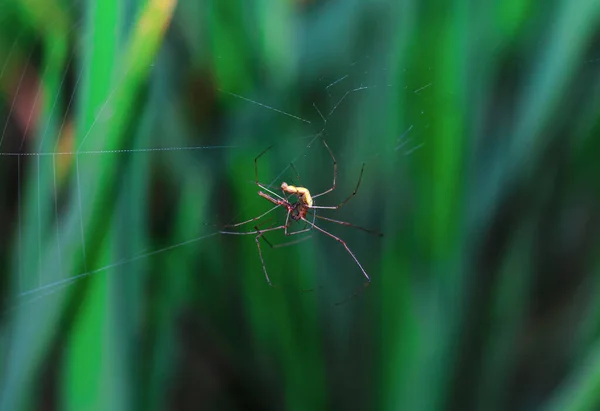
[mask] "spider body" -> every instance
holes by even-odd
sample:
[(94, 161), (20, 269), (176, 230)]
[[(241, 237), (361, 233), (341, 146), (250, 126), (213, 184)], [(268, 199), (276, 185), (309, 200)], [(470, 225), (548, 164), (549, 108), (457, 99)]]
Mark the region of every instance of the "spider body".
[[(288, 212), (288, 219), (286, 222), (286, 226), (290, 227), (288, 223), (290, 218), (295, 221), (299, 221), (305, 218), (310, 208), (310, 206), (303, 201), (299, 196), (298, 200), (294, 204), (285, 199), (277, 199), (259, 190), (258, 195), (279, 206), (286, 208)], [(292, 235), (286, 230), (285, 235)], [(309, 196), (310, 196), (309, 192), (305, 189)]]
[(299, 202), (301, 202), (309, 208), (313, 206), (313, 200), (311, 196), (310, 192), (307, 188), (288, 185), (285, 181), (280, 185), (283, 192), (297, 196)]
[[(337, 210), (349, 201), (357, 192), (360, 185), (364, 169), (363, 163), (355, 190), (343, 201), (335, 206), (320, 206), (315, 204), (314, 199), (334, 191), (336, 187), (337, 171), (337, 163), (333, 154), (324, 139), (320, 138), (333, 160), (333, 185), (325, 191), (312, 196), (308, 188), (289, 185), (285, 182), (281, 183), (282, 197), (259, 182), (257, 162), (260, 157), (268, 151), (271, 147), (265, 150), (254, 159), (256, 183), (261, 190), (257, 194), (272, 203), (273, 207), (259, 216), (246, 221), (225, 226), (229, 227), (236, 227), (259, 220), (276, 209), (281, 207), (287, 210), (285, 224), (259, 230), (258, 225), (254, 227), (254, 231), (239, 232), (221, 231), (222, 234), (248, 235), (254, 235), (263, 269), (268, 284), (273, 285), (268, 275), (264, 261), (259, 241), (261, 237), (271, 248), (293, 244), (297, 242), (273, 245), (264, 237), (264, 233), (283, 229), (286, 236), (297, 235), (315, 229), (340, 243), (352, 258), (366, 279), (365, 285), (369, 284), (371, 279), (345, 241), (315, 224), (316, 218), (334, 223), (355, 228), (379, 236), (384, 236), (381, 233), (363, 228), (347, 222), (336, 220), (316, 214), (316, 210), (320, 209), (331, 210)], [(290, 218), (293, 221), (301, 221), (305, 223), (307, 228), (291, 232), (287, 231), (291, 224)], [(287, 195), (295, 196), (298, 200), (293, 203), (289, 201)], [(313, 213), (310, 219), (306, 218), (309, 212)]]

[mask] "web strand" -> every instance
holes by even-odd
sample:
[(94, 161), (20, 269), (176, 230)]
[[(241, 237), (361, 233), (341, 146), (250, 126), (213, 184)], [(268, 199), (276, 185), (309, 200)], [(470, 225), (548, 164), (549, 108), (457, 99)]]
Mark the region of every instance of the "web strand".
[(78, 196), (78, 204), (80, 220), (81, 238), (82, 250), (83, 256), (84, 268), (87, 272), (87, 263), (85, 243), (85, 237), (84, 228), (82, 207), (81, 190), (80, 178), (79, 165), (79, 156), (77, 155), (75, 156), (76, 170), (77, 192)]
[(21, 186), (21, 158), (20, 155), (17, 159), (17, 180), (18, 202), (17, 206), (18, 220), (18, 263), (19, 281), (18, 288), (20, 292), (23, 287), (23, 272), (22, 263), (23, 259), (22, 242), (22, 215)]
[(107, 271), (114, 268), (135, 262), (136, 261), (175, 249), (217, 235), (218, 231), (208, 234), (168, 246), (154, 251), (144, 253), (134, 257), (109, 264), (105, 266), (70, 277), (47, 284), (21, 293), (17, 295), (17, 298), (21, 298), (37, 294), (41, 292), (47, 292), (58, 287), (72, 284), (77, 281), (95, 274)]
[(41, 207), (41, 172), (40, 168), (41, 166), (40, 161), (40, 157), (37, 157), (37, 208), (38, 228), (37, 232), (38, 236), (38, 282), (40, 286), (42, 283), (42, 266), (43, 268), (42, 259), (42, 230)]
[(63, 274), (62, 261), (62, 251), (60, 233), (60, 223), (58, 207), (58, 194), (56, 176), (56, 157), (54, 156), (52, 157), (53, 165), (53, 178), (54, 198), (55, 220), (55, 226), (57, 246), (58, 271)]
[[(89, 155), (117, 155), (140, 154), (205, 150), (225, 150), (245, 148), (249, 145), (211, 145), (136, 148), (132, 149), (92, 150), (82, 150), (84, 146), (120, 85), (116, 85), (107, 96), (76, 149), (59, 151), (57, 149), (72, 107), (84, 69), (83, 66), (78, 72), (74, 90), (70, 95), (61, 121), (53, 151), (43, 151), (45, 139), (49, 133), (51, 120), (58, 105), (59, 94), (55, 96), (36, 152), (22, 152), (23, 142), (18, 152), (0, 152), (0, 156), (17, 156), (19, 196), (19, 249), (18, 253), (19, 287), (18, 300), (29, 299), (22, 304), (28, 304), (39, 299), (62, 290), (80, 280), (102, 272), (179, 248), (218, 235), (217, 231), (174, 244), (160, 249), (148, 252), (95, 269), (88, 269), (83, 214), (83, 199), (79, 160)], [(41, 157), (52, 156), (52, 176), (56, 245), (58, 271), (62, 273), (64, 267), (62, 259), (61, 230), (58, 195), (59, 185), (57, 181), (57, 156), (73, 156), (75, 161), (74, 167), (77, 196), (76, 201), (79, 214), (79, 226), (84, 272), (80, 274), (43, 284), (43, 270), (42, 253), (43, 245), (41, 209)], [(38, 287), (24, 292), (22, 276), (23, 263), (21, 207), (21, 157), (37, 157), (37, 197), (39, 265)], [(348, 96), (359, 91), (370, 89), (375, 86), (361, 86), (346, 91), (325, 116), (315, 103), (313, 106), (322, 120), (323, 126), (319, 132), (309, 135), (310, 139), (303, 150), (298, 151), (295, 156), (272, 180), (269, 186), (280, 182), (282, 176), (290, 169), (290, 164), (297, 161), (325, 131), (329, 119)], [(312, 124), (310, 120), (254, 100), (223, 90), (217, 89), (223, 93), (306, 124)], [(326, 88), (328, 94), (330, 89), (350, 76), (346, 75), (329, 84)], [(66, 83), (66, 72), (60, 81), (59, 92), (62, 91)], [(67, 69), (71, 66), (75, 54), (72, 54), (66, 64)], [(27, 122), (27, 130), (30, 126), (32, 112)], [(5, 135), (3, 131), (0, 147)], [(38, 99), (36, 94), (34, 109)], [(25, 69), (21, 77), (21, 82), (25, 73)], [(16, 97), (12, 103), (14, 107)]]
[(311, 122), (308, 120), (279, 109), (273, 107), (259, 102), (242, 96), (222, 89), (216, 89), (225, 94), (227, 94), (237, 98), (251, 103), (265, 108), (287, 116), (300, 121), (310, 124)]
[(48, 156), (54, 157), (59, 156), (73, 156), (117, 154), (129, 154), (155, 152), (178, 151), (213, 150), (222, 149), (242, 148), (247, 147), (246, 145), (226, 145), (216, 146), (192, 146), (172, 147), (152, 148), (130, 149), (99, 150), (79, 151), (38, 152), (26, 152), (22, 153), (18, 152), (0, 152), (0, 156), (34, 157), (39, 156), (43, 157)]

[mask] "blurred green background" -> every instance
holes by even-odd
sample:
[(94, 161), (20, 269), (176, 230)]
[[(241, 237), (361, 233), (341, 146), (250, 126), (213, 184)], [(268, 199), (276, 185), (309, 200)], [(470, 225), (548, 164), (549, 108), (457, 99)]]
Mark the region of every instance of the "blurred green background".
[[(506, 1), (310, 0), (267, 1), (113, 0), (1, 0), (0, 5), (0, 267), (0, 410), (600, 410), (600, 5), (597, 0)], [(358, 194), (338, 211), (321, 210), (318, 214), (383, 232), (384, 238), (318, 219), (316, 224), (345, 240), (372, 279), (371, 286), (348, 300), (365, 282), (360, 269), (340, 244), (314, 229), (307, 240), (281, 249), (260, 245), (275, 289), (267, 285), (253, 235), (219, 235), (220, 227), (260, 215), (272, 206), (257, 195), (253, 159), (270, 145), (274, 147), (258, 161), (259, 180), (276, 191), (283, 180), (318, 193), (332, 186), (332, 160), (319, 138), (324, 137), (338, 162), (337, 190), (317, 199), (320, 205), (337, 205), (354, 190), (363, 163), (367, 164)], [(262, 228), (285, 221), (285, 210), (274, 210)], [(271, 244), (287, 241), (280, 231), (266, 235)], [(252, 231), (255, 223), (230, 230)]]

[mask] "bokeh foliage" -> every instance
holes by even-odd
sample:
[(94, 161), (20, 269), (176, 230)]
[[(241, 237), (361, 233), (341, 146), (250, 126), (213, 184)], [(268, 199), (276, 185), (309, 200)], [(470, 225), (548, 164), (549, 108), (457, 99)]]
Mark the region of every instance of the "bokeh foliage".
[[(0, 410), (327, 409), (394, 410), (594, 410), (600, 408), (600, 260), (598, 256), (600, 211), (600, 3), (593, 0), (453, 2), (404, 0), (340, 1), (117, 1), (3, 0), (0, 4), (0, 135), (2, 308), (0, 335)], [(322, 214), (385, 232), (383, 239), (323, 221), (318, 223), (346, 240), (374, 281), (357, 297), (336, 305), (362, 286), (362, 273), (340, 244), (315, 231), (310, 240), (275, 250), (261, 244), (274, 289), (266, 284), (253, 235), (220, 235), (218, 227), (259, 215), (271, 206), (256, 195), (254, 157), (273, 144), (259, 162), (259, 179), (275, 189), (283, 180), (308, 187), (315, 193), (332, 186), (332, 164), (320, 136), (330, 145), (339, 165), (338, 188), (318, 203), (336, 205), (354, 190), (363, 161), (366, 169), (357, 195), (340, 210)], [(282, 235), (267, 235), (271, 242), (287, 241)], [(286, 218), (281, 210), (268, 225)]]

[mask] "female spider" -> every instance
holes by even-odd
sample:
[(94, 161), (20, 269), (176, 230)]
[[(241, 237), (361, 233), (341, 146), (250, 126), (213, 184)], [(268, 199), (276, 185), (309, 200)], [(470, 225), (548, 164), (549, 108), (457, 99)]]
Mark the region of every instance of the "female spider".
[[(331, 150), (323, 138), (321, 140), (328, 151), (333, 163), (333, 182), (331, 188), (316, 195), (311, 195), (310, 190), (304, 187), (289, 185), (284, 181), (281, 185), (283, 197), (272, 191), (258, 180), (258, 159), (273, 147), (271, 146), (267, 148), (254, 159), (255, 171), (255, 182), (260, 189), (258, 195), (272, 203), (274, 207), (254, 218), (239, 223), (227, 225), (224, 227), (238, 227), (259, 220), (276, 209), (283, 208), (288, 211), (284, 225), (262, 229), (255, 226), (253, 231), (242, 232), (220, 231), (221, 234), (245, 235), (254, 235), (260, 259), (267, 283), (272, 286), (263, 258), (259, 240), (267, 232), (283, 230), (286, 236), (297, 235), (315, 229), (341, 243), (345, 249), (355, 262), (366, 279), (365, 287), (370, 283), (371, 279), (355, 255), (350, 249), (345, 241), (315, 224), (315, 218), (346, 226), (353, 227), (378, 236), (383, 236), (383, 234), (350, 223), (321, 216), (316, 214), (316, 209), (335, 210), (340, 208), (350, 200), (357, 192), (361, 182), (364, 169), (363, 163), (355, 190), (343, 201), (335, 206), (320, 206), (315, 204), (314, 199), (336, 190), (337, 170), (337, 162)], [(288, 231), (292, 221), (302, 221), (309, 227), (293, 232)], [(306, 218), (309, 210), (313, 212), (312, 220)], [(289, 201), (288, 195), (298, 199), (293, 203)], [(268, 241), (269, 246), (273, 247)]]

